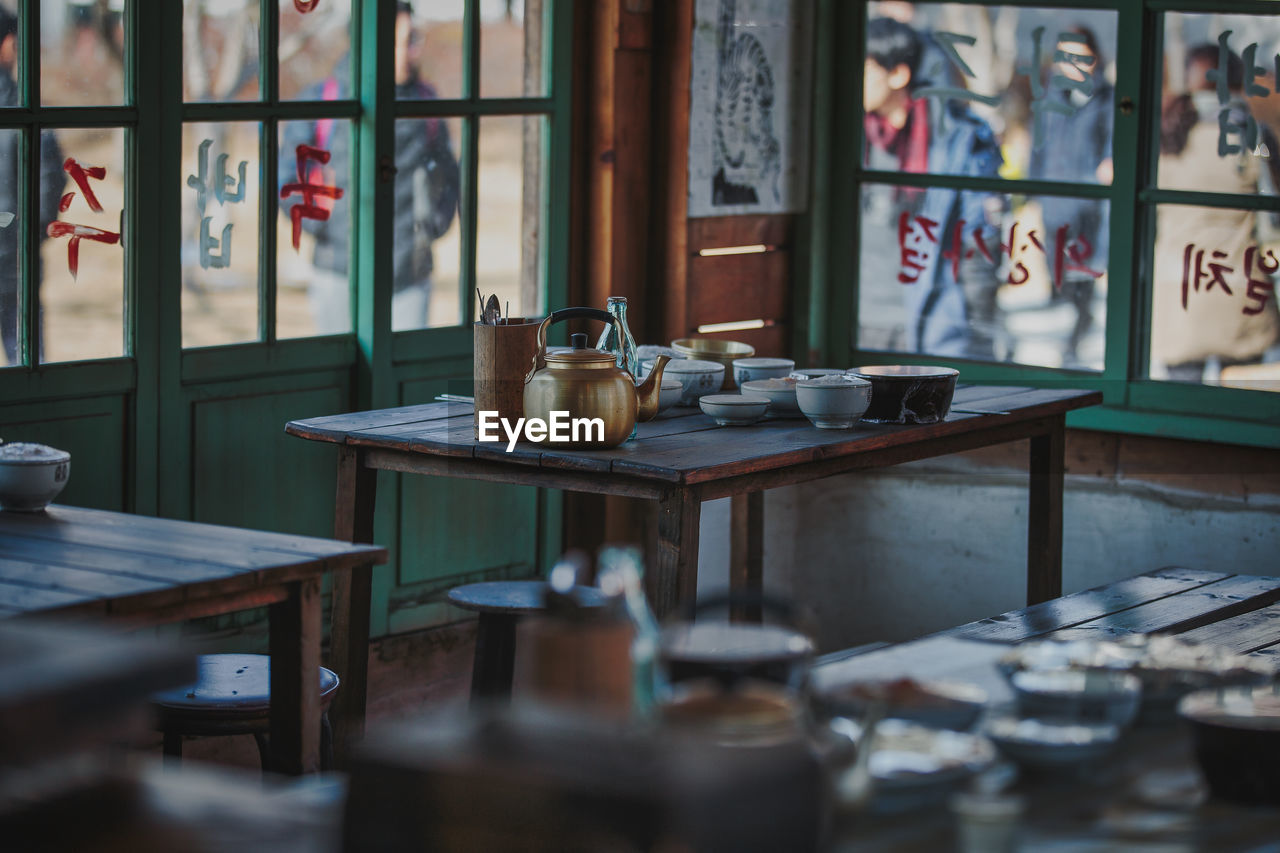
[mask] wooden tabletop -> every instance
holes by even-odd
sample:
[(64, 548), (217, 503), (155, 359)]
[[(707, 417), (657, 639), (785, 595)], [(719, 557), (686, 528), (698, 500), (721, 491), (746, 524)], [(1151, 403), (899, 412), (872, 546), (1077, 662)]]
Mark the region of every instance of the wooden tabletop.
[(39, 513), (0, 512), (0, 618), (41, 613), (127, 618), (132, 623), (153, 623), (199, 615), (200, 601), (215, 595), (263, 593), (263, 603), (271, 603), (269, 588), (323, 572), (386, 561), (386, 549), (330, 540), (66, 506), (54, 505)]
[[(1209, 642), (1280, 664), (1280, 578), (1174, 568), (1166, 568), (955, 628), (910, 642), (827, 655), (814, 670), (814, 683), (819, 689), (853, 681), (904, 677), (969, 681), (984, 687), (996, 703), (1014, 698), (993, 664), (1015, 643), (1037, 638), (1108, 638), (1134, 633), (1172, 633), (1192, 641)], [(1193, 756), (1188, 731), (1179, 724), (1135, 727), (1112, 755), (1085, 774), (1024, 774), (1012, 791), (1025, 798), (1028, 807), (1022, 823), (1022, 851), (1134, 850), (1273, 850), (1280, 835), (1280, 809), (1237, 806), (1206, 799)], [(951, 848), (955, 821), (946, 804), (901, 816), (865, 816), (834, 848), (851, 851), (931, 851)]]
[(664, 484), (695, 485), (748, 473), (781, 469), (932, 440), (976, 434), (1101, 403), (1100, 392), (973, 385), (957, 388), (952, 409), (980, 409), (992, 415), (954, 411), (942, 422), (930, 425), (887, 425), (863, 423), (848, 431), (813, 428), (805, 418), (767, 419), (747, 427), (721, 427), (697, 409), (679, 407), (638, 426), (637, 438), (613, 449), (597, 451), (555, 449), (522, 441), (509, 453), (505, 442), (481, 443), (474, 436), (473, 407), (462, 403), (437, 403), (322, 417), (290, 422), (285, 429), (289, 434), (317, 441), (451, 458), (501, 461), (517, 466), (582, 473), (609, 473)]

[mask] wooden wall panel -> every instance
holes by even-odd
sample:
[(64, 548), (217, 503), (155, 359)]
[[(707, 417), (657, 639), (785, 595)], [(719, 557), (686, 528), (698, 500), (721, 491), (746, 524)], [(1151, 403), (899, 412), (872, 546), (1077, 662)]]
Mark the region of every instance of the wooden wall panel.
[(35, 442), (65, 450), (71, 454), (71, 469), (67, 485), (57, 498), (57, 502), (78, 506), (121, 511), (127, 506), (126, 494), (127, 472), (133, 465), (127, 442), (127, 398), (121, 394), (0, 407), (0, 437), (6, 442)]
[(296, 380), (291, 386), (198, 399), (191, 404), (192, 433), (191, 478), (193, 519), (204, 522), (329, 537), (333, 529), (335, 452), (331, 446), (299, 440), (284, 433), (284, 425), (291, 420), (320, 416), (346, 410), (350, 393), (343, 383), (326, 384), (318, 380), (310, 387)]
[(694, 256), (689, 261), (690, 278), (694, 285), (691, 289), (687, 312), (689, 332), (704, 324), (760, 319), (783, 322), (790, 314), (791, 294), (787, 284), (791, 258), (791, 252), (780, 250), (757, 254), (705, 257)]

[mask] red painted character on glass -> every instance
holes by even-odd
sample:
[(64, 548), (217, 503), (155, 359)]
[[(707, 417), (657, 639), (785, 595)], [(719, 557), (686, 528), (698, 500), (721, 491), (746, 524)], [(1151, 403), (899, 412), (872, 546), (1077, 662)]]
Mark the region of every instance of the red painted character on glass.
[[(924, 242), (938, 244), (937, 230), (939, 223), (934, 220), (920, 216), (913, 217), (907, 212), (903, 210), (898, 219), (898, 240), (902, 270), (898, 275), (898, 281), (903, 284), (912, 284), (917, 282), (920, 274), (925, 268), (930, 255), (927, 250), (923, 251), (908, 246), (908, 242), (917, 246)], [(914, 226), (919, 226), (921, 234), (914, 234)]]
[[(1206, 293), (1217, 285), (1229, 295), (1233, 293), (1225, 279), (1225, 274), (1234, 272), (1234, 268), (1210, 261), (1206, 272), (1204, 263), (1205, 249), (1197, 251), (1194, 244), (1187, 244), (1184, 251), (1184, 260), (1181, 290), (1182, 305), (1185, 311), (1188, 303), (1189, 287), (1200, 293), (1202, 280), (1210, 279), (1204, 289)], [(1220, 260), (1228, 257), (1228, 253), (1215, 249), (1210, 257)]]
[[(74, 280), (78, 274), (79, 241), (84, 239), (107, 244), (118, 244), (120, 237), (119, 233), (59, 220), (49, 223), (46, 230), (47, 235), (54, 238), (69, 237), (68, 248), (68, 269)], [(92, 166), (84, 167), (73, 158), (66, 158), (63, 168), (84, 195), (86, 203), (93, 212), (102, 212), (103, 208), (89, 184), (89, 179), (103, 180), (107, 174), (104, 167)], [(66, 212), (77, 194), (73, 191), (64, 194), (59, 204), (59, 212)]]
[(332, 203), (317, 202), (317, 198), (336, 200), (342, 198), (344, 191), (334, 186), (310, 182), (311, 177), (320, 178), (320, 169), (308, 169), (307, 160), (313, 160), (323, 165), (330, 161), (330, 152), (310, 145), (300, 144), (296, 149), (298, 182), (285, 184), (280, 191), (280, 199), (296, 193), (303, 196), (304, 201), (290, 208), (292, 227), (292, 244), (296, 252), (300, 248), (301, 222), (303, 218), (325, 221), (329, 219)]
[(319, 0), (294, 0), (295, 9), (302, 14), (306, 14), (314, 10), (319, 5)]
[[(1246, 248), (1244, 259), (1244, 269), (1247, 281), (1246, 298), (1256, 304), (1244, 306), (1242, 313), (1250, 316), (1259, 314), (1264, 310), (1268, 298), (1273, 297), (1275, 284), (1271, 277), (1280, 269), (1280, 261), (1270, 248), (1264, 253), (1258, 246)], [(1254, 262), (1263, 276), (1254, 278)]]

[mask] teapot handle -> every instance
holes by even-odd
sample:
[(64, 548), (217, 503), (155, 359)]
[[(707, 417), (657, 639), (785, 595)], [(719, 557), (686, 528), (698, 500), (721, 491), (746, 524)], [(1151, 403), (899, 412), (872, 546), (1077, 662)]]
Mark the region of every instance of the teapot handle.
[[(545, 361), (547, 328), (553, 323), (570, 319), (595, 319), (608, 324), (614, 325), (620, 339), (623, 335), (620, 321), (606, 310), (587, 307), (571, 307), (556, 310), (543, 320), (539, 327), (537, 335), (537, 349), (534, 356), (532, 368), (525, 378), (527, 384), (539, 368)], [(631, 371), (631, 366), (627, 363), (624, 349), (624, 369)]]

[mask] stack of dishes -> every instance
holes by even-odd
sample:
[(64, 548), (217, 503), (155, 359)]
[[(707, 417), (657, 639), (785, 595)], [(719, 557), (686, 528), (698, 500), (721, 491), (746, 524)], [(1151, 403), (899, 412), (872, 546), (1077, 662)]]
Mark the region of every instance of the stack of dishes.
[(721, 390), (731, 390), (737, 387), (732, 372), (734, 360), (749, 358), (755, 354), (755, 348), (748, 344), (734, 341), (708, 338), (683, 338), (672, 341), (672, 348), (681, 358), (712, 361), (722, 365), (725, 369)]

